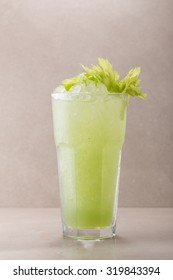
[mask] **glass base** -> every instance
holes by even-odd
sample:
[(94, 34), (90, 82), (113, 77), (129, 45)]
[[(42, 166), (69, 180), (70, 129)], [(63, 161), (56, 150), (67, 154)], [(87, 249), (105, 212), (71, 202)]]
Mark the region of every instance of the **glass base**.
[(82, 240), (98, 240), (102, 239), (111, 238), (115, 237), (116, 233), (116, 226), (114, 225), (109, 227), (101, 228), (90, 229), (80, 228), (75, 228), (65, 225), (63, 227), (63, 235), (70, 238)]

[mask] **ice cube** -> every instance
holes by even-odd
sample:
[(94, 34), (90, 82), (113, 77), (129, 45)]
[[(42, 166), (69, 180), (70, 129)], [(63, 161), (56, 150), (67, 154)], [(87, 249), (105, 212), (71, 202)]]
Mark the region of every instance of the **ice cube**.
[(100, 82), (97, 86), (97, 93), (104, 94), (108, 94), (108, 93), (107, 89), (105, 85), (101, 83)]
[(64, 87), (64, 86), (61, 85), (61, 86), (56, 87), (53, 92), (54, 93), (65, 93), (66, 91)]
[(81, 85), (75, 85), (75, 87), (74, 85), (70, 91), (72, 92), (70, 93), (80, 93), (81, 91)]
[(94, 94), (97, 92), (97, 87), (94, 82), (91, 81), (89, 82), (88, 83), (86, 86), (85, 90), (87, 93)]

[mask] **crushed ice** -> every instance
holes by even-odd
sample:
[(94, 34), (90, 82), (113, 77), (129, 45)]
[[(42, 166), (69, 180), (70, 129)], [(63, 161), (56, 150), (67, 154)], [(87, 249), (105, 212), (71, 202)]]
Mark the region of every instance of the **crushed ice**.
[(71, 91), (66, 91), (66, 89), (62, 85), (55, 88), (55, 89), (52, 95), (54, 98), (63, 99), (74, 100), (91, 101), (95, 101), (98, 96), (98, 94), (103, 101), (108, 100), (110, 95), (105, 85), (101, 83), (96, 85), (93, 81), (91, 81), (86, 84), (81, 83), (81, 84), (73, 86), (70, 90)]

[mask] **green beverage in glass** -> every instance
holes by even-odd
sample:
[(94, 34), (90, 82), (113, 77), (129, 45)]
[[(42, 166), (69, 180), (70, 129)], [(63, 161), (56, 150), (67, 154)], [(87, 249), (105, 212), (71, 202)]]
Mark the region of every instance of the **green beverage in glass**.
[(133, 68), (124, 79), (120, 80), (119, 74), (113, 70), (111, 65), (108, 60), (99, 58), (99, 65), (88, 68), (83, 66), (85, 72), (76, 77), (63, 81), (63, 86), (57, 87), (52, 95), (52, 102), (54, 133), (57, 154), (59, 186), (60, 192), (61, 212), (63, 228), (63, 234), (66, 236), (81, 239), (95, 239), (108, 238), (115, 235), (116, 227), (116, 216), (118, 201), (118, 193), (120, 169), (121, 153), (125, 135), (126, 117), (126, 113), (130, 95), (134, 95), (144, 98), (145, 96), (140, 89), (138, 76), (140, 72), (140, 68)]

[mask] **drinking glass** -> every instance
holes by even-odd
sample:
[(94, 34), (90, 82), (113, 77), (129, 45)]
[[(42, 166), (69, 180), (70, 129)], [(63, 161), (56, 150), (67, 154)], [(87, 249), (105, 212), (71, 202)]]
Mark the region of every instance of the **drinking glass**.
[(63, 231), (63, 235), (78, 239), (96, 239), (109, 238), (115, 236), (116, 232), (116, 218), (118, 202), (118, 195), (121, 157), (121, 152), (124, 140), (125, 132), (128, 97), (126, 93), (108, 94), (107, 95), (100, 93), (93, 94), (85, 93), (65, 93), (57, 92), (52, 94), (52, 103), (54, 136), (57, 155), (58, 177), (58, 181), (60, 196), (61, 212)]

